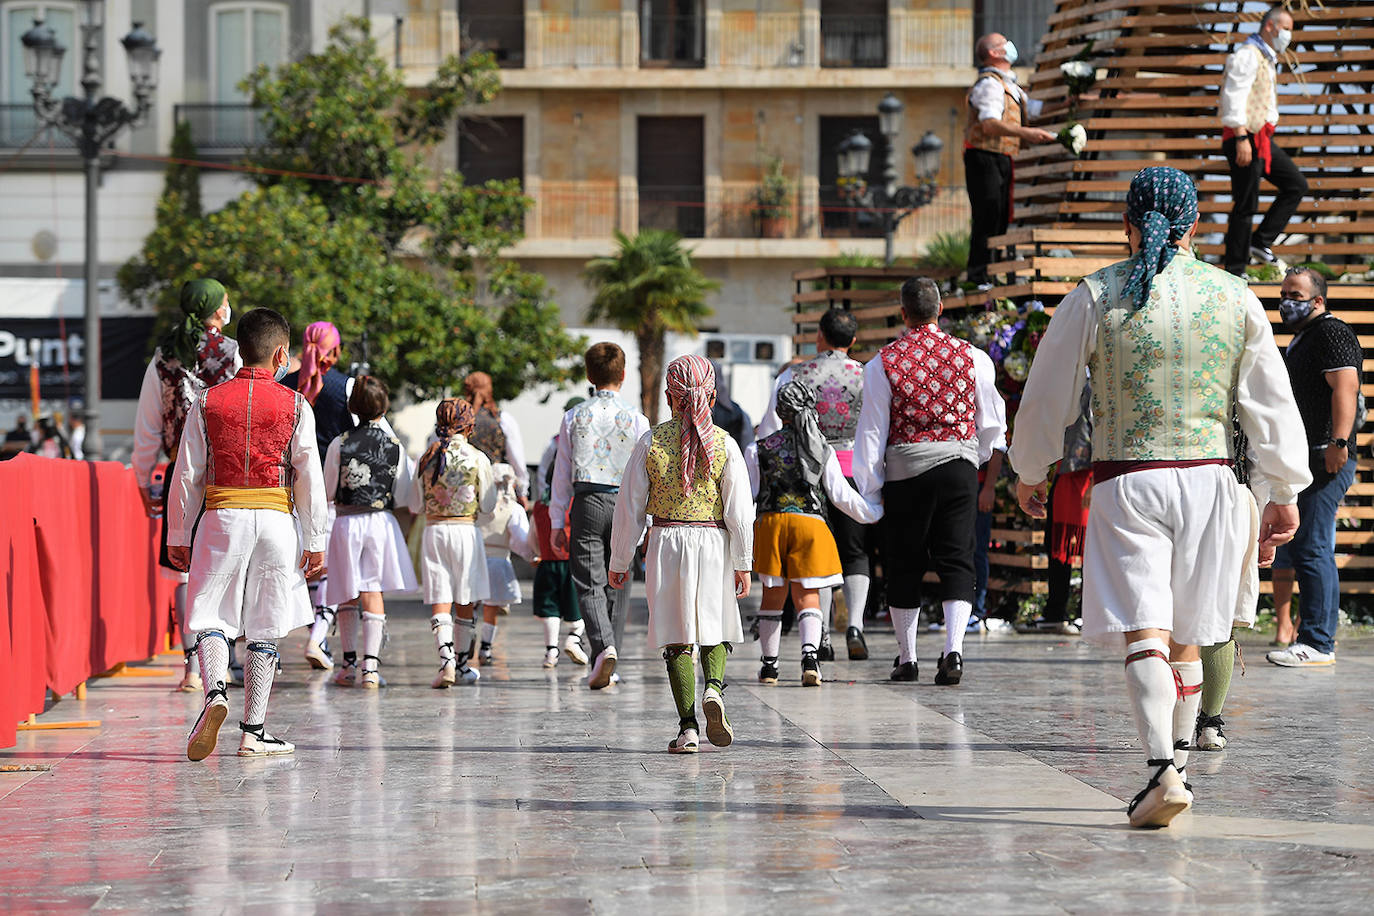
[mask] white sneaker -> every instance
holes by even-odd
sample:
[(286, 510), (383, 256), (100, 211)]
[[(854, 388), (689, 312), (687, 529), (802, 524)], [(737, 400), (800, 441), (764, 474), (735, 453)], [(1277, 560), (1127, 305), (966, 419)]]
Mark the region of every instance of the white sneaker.
[(669, 745), (670, 753), (696, 754), (699, 749), (699, 737), (696, 729), (688, 727), (681, 730), (679, 734)]
[(195, 665), (191, 665), (186, 668), (183, 677), (175, 689), (176, 691), (188, 693), (198, 693), (203, 692), (203, 684), (202, 679)]
[(1199, 715), (1193, 746), (1197, 749), (1203, 751), (1220, 751), (1226, 747), (1227, 740), (1222, 729), (1224, 722), (1220, 716), (1214, 716), (1210, 717)]
[(331, 670), (334, 666), (332, 659), (317, 642), (308, 641), (304, 651), (304, 657), (313, 670)]
[(439, 670), (431, 685), (435, 689), (446, 689), (454, 685), (456, 681), (456, 661), (449, 660), (444, 663)]
[(480, 671), (465, 665), (457, 670), (457, 674), (458, 682), (464, 684), (475, 684), (480, 678)]
[(1173, 764), (1169, 763), (1161, 768), (1146, 789), (1137, 795), (1128, 809), (1128, 815), (1131, 826), (1140, 828), (1147, 827), (1152, 828), (1165, 827), (1179, 814), (1191, 807), (1193, 798)]
[(990, 617), (984, 620), (984, 624), (986, 631), (990, 634), (1007, 634), (1015, 632), (1015, 626), (1011, 621), (1001, 618)]
[(491, 663), (493, 657), (492, 652), (492, 648), (490, 644), (484, 643), (481, 647), (479, 653), (479, 659), (481, 664), (485, 666)]
[(192, 761), (204, 760), (215, 750), (219, 730), (228, 713), (228, 703), (223, 693), (218, 691), (206, 703), (198, 719), (188, 737), (187, 756)]
[(611, 684), (617, 661), (617, 653), (614, 646), (607, 646), (597, 657), (588, 678), (588, 685), (590, 689), (597, 690), (603, 689)]
[(587, 665), (588, 659), (580, 638), (577, 634), (569, 634), (564, 642), (563, 651), (569, 658), (573, 662), (578, 665)]
[(335, 685), (343, 687), (356, 687), (359, 670), (355, 662), (351, 664), (346, 664), (338, 669), (333, 676), (332, 681)]
[(294, 745), (290, 742), (275, 737), (264, 731), (260, 735), (254, 732), (243, 731), (237, 755), (241, 757), (259, 757), (291, 755), (294, 751)]
[(1283, 667), (1307, 667), (1330, 666), (1334, 665), (1335, 659), (1335, 653), (1322, 653), (1311, 647), (1301, 643), (1295, 643), (1284, 649), (1272, 651), (1266, 654), (1266, 658), (1270, 663)]
[(702, 703), (704, 714), (707, 722), (706, 727), (707, 737), (711, 744), (720, 747), (729, 746), (733, 740), (733, 730), (726, 715), (722, 694), (715, 686), (708, 686), (704, 692)]
[(945, 628), (943, 622), (929, 622), (926, 629), (928, 633), (939, 633), (943, 632)]
[(552, 669), (557, 666), (559, 655), (559, 649), (555, 646), (551, 646), (546, 648), (543, 664), (544, 669)]

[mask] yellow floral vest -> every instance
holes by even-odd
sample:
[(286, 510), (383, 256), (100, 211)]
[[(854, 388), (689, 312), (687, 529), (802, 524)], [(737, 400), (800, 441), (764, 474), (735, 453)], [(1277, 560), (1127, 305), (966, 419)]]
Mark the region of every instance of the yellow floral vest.
[(653, 428), (647, 460), (647, 472), (649, 483), (648, 514), (657, 518), (696, 522), (720, 521), (724, 519), (723, 500), (720, 489), (720, 481), (725, 469), (727, 432), (718, 427), (713, 427), (715, 439), (714, 455), (708, 474), (702, 476), (700, 468), (690, 494), (684, 494), (681, 481), (680, 420), (674, 419)]
[(1090, 361), (1093, 416), (1093, 458), (1098, 461), (1232, 459), (1234, 396), (1245, 339), (1247, 281), (1179, 252), (1153, 281), (1146, 306), (1136, 310), (1131, 299), (1121, 294), (1134, 263), (1134, 258), (1106, 267), (1084, 278), (1096, 301), (1098, 318), (1096, 350)]
[(1276, 85), (1276, 66), (1263, 51), (1255, 47), (1249, 47), (1247, 51), (1258, 56), (1259, 60), (1255, 78), (1246, 102), (1245, 116), (1247, 130), (1253, 134), (1259, 132), (1267, 122), (1267, 117), (1271, 104), (1275, 101)]
[(455, 435), (450, 439), (447, 450), (445, 470), (435, 482), (432, 465), (420, 473), (424, 494), (424, 511), (428, 516), (441, 517), (472, 517), (476, 515), (480, 496), (478, 489), (479, 480), (477, 450), (469, 444), (463, 436)]

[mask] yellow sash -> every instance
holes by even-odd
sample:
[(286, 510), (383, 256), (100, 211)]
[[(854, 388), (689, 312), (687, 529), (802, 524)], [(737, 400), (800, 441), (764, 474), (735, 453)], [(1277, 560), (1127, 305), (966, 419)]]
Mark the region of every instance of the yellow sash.
[(256, 488), (221, 486), (212, 486), (206, 487), (205, 498), (205, 510), (226, 509), (269, 509), (291, 514), (293, 503), (289, 489), (283, 487), (265, 488)]

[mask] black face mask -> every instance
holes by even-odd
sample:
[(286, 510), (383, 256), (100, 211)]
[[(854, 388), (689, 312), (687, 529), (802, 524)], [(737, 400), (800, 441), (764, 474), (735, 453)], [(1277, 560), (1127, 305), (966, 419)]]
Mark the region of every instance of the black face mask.
[(1282, 298), (1279, 304), (1280, 317), (1284, 324), (1291, 327), (1303, 323), (1312, 313), (1315, 302), (1311, 299), (1302, 299)]

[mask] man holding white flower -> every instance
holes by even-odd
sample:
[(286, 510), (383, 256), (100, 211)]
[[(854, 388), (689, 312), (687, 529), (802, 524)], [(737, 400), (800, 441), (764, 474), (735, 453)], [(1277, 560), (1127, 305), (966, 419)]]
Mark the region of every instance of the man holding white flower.
[(980, 73), (966, 97), (967, 121), (964, 156), (966, 183), (972, 214), (972, 220), (967, 279), (982, 289), (990, 288), (987, 269), (990, 258), (988, 238), (1007, 232), (1012, 212), (1012, 182), (1013, 160), (1024, 143), (1047, 143), (1056, 141), (1055, 133), (1024, 125), (1025, 116), (1038, 114), (1040, 103), (1030, 99), (1018, 83), (1012, 68), (1019, 58), (1015, 44), (999, 33), (991, 33), (979, 39), (974, 50)]

